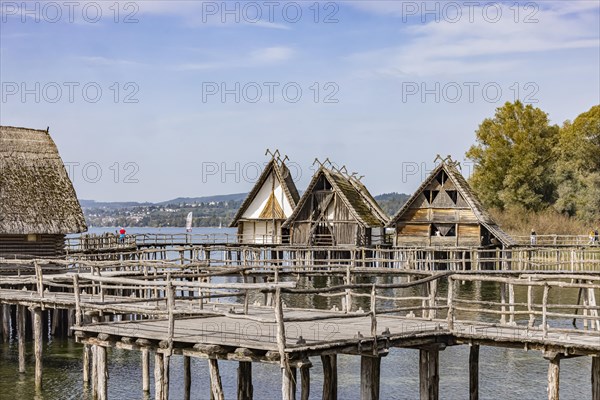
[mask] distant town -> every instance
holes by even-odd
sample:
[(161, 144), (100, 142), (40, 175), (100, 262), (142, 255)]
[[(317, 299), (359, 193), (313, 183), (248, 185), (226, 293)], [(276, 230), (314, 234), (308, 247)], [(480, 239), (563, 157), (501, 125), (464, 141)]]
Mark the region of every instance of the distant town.
[[(114, 227), (118, 226), (137, 227), (180, 227), (185, 226), (187, 213), (193, 212), (193, 227), (227, 227), (248, 193), (239, 193), (237, 194), (221, 195), (192, 198), (178, 198), (159, 203), (117, 202), (98, 202), (91, 200), (80, 200), (86, 221), (89, 227)], [(406, 194), (393, 192), (374, 197), (388, 215), (392, 215), (399, 210), (409, 196)]]

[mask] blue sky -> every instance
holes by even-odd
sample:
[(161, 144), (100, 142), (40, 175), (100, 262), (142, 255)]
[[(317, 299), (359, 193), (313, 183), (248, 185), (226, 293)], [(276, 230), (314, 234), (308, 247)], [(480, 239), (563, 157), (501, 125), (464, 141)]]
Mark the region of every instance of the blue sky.
[(329, 159), (365, 176), (363, 181), (374, 194), (394, 191), (409, 192), (415, 189), (438, 153), (462, 160), (480, 122), (505, 102), (519, 98), (548, 112), (553, 122), (559, 124), (600, 103), (600, 2), (595, 1), (485, 2), (408, 2), (397, 1), (295, 2), (107, 1), (85, 2), (25, 2), (1, 1), (0, 41), (0, 124), (49, 129), (71, 173), (80, 199), (156, 201), (178, 197), (244, 192), (251, 188), (257, 165), (266, 161), (265, 148), (277, 148), (291, 158), (300, 189), (309, 182), (314, 158)]

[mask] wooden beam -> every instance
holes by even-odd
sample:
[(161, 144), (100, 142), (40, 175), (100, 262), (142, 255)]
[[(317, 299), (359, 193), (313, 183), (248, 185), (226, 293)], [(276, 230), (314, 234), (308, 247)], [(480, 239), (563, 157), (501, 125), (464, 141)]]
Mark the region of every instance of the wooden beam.
[(548, 375), (548, 400), (559, 400), (559, 377), (560, 363), (560, 359), (558, 356), (549, 360)]
[(190, 400), (191, 396), (191, 360), (189, 356), (183, 356), (183, 364), (184, 386), (184, 400)]
[(106, 355), (106, 348), (102, 346), (98, 346), (96, 351), (97, 363), (98, 384), (97, 389), (97, 396), (98, 400), (107, 400), (107, 393), (108, 373)]
[(310, 394), (310, 367), (308, 366), (304, 366), (300, 368), (301, 374), (301, 400), (309, 400)]
[(600, 400), (600, 357), (594, 356), (592, 359), (591, 375), (592, 391), (592, 400)]
[(473, 345), (470, 347), (469, 360), (469, 388), (470, 400), (479, 400), (479, 349), (480, 349), (479, 345)]
[(209, 359), (209, 369), (212, 395), (213, 395), (215, 400), (224, 400), (224, 395), (221, 382), (221, 378), (219, 372), (218, 361), (215, 359)]
[(238, 385), (237, 396), (238, 400), (253, 400), (252, 368), (252, 362), (240, 361), (237, 372), (238, 372)]
[(322, 355), (321, 359), (323, 367), (323, 374), (324, 378), (323, 383), (323, 391), (322, 400), (337, 400), (337, 354), (332, 354), (330, 355)]
[(380, 366), (381, 358), (379, 357), (361, 356), (361, 400), (379, 400), (380, 376)]
[(41, 308), (37, 307), (34, 310), (34, 343), (35, 365), (35, 386), (38, 391), (42, 388), (42, 354), (43, 338), (42, 317), (42, 313)]

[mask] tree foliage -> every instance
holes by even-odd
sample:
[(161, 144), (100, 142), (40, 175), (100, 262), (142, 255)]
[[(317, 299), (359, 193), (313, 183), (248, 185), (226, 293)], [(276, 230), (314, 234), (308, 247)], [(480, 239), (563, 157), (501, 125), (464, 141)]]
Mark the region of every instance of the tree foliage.
[(548, 115), (538, 108), (518, 102), (508, 103), (496, 110), (495, 116), (484, 120), (476, 132), (477, 143), (468, 150), (466, 157), (475, 162), (476, 167), (471, 178), (471, 184), (486, 206), (501, 209), (516, 207), (537, 211), (545, 208), (555, 200), (556, 192), (556, 181), (553, 176), (554, 162), (553, 151), (558, 141), (559, 129), (557, 125), (550, 125)]

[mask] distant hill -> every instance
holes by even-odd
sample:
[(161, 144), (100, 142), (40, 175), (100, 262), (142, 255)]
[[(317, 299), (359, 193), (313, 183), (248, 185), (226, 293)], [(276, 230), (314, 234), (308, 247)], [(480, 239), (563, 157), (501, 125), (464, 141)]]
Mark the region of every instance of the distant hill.
[[(212, 227), (221, 225), (227, 226), (230, 222), (248, 193), (237, 193), (233, 194), (196, 197), (181, 197), (157, 203), (145, 202), (97, 202), (93, 200), (80, 200), (85, 216), (89, 226), (114, 226), (145, 227), (185, 226), (185, 219), (188, 212), (193, 212), (193, 227)], [(395, 193), (387, 193), (374, 197), (389, 216), (394, 215), (408, 199), (410, 195)]]

